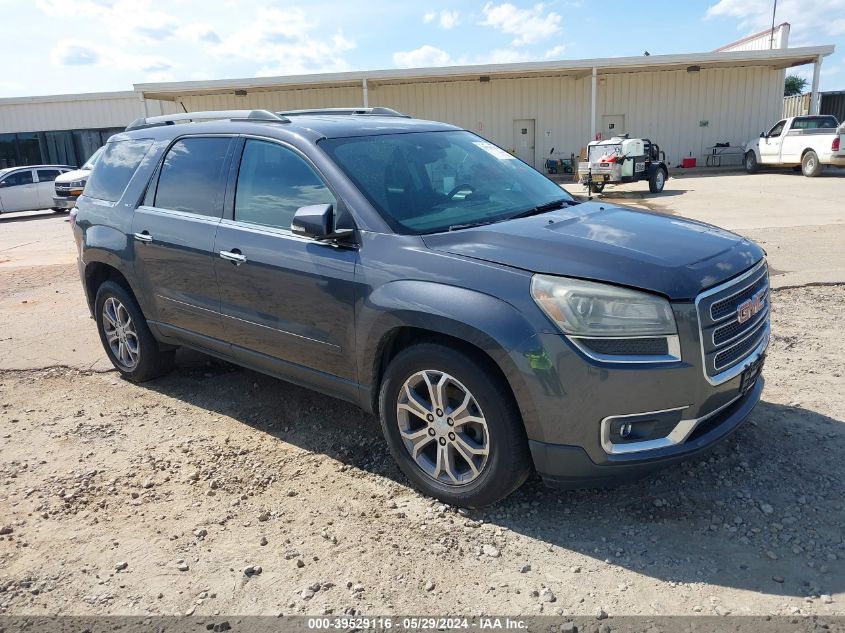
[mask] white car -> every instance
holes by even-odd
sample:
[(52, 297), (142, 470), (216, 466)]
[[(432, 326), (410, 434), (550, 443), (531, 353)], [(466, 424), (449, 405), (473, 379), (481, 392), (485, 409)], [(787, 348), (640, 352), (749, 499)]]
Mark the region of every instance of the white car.
[(62, 174), (71, 171), (75, 168), (67, 165), (37, 165), (33, 166), (15, 167), (0, 170), (0, 213), (34, 210), (49, 209), (53, 208), (54, 181)]
[(89, 158), (81, 168), (63, 174), (55, 180), (55, 190), (52, 200), (51, 207), (55, 210), (69, 210), (75, 207), (77, 198), (81, 195), (90, 174), (103, 151), (104, 147), (101, 147)]
[(786, 118), (778, 122), (767, 132), (761, 133), (760, 138), (749, 142), (745, 147), (745, 168), (748, 173), (754, 173), (762, 166), (792, 166), (802, 171), (805, 176), (812, 177), (820, 175), (825, 166), (845, 167), (845, 125), (840, 125), (835, 117), (826, 115), (812, 115)]

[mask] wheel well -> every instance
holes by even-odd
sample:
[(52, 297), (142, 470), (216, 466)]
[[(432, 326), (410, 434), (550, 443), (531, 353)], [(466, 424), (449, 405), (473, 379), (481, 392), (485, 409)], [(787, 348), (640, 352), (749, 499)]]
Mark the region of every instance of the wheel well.
[(488, 370), (501, 379), (507, 390), (509, 396), (516, 404), (516, 398), (508, 381), (498, 364), (485, 352), (477, 346), (462, 339), (441, 333), (413, 327), (401, 327), (393, 330), (382, 339), (376, 352), (373, 365), (372, 384), (372, 409), (375, 415), (379, 415), (378, 406), (378, 401), (381, 384), (386, 369), (392, 360), (403, 350), (414, 345), (425, 343), (431, 343), (440, 344), (461, 351), (485, 366)]
[(124, 275), (118, 270), (112, 266), (99, 262), (93, 262), (86, 267), (85, 272), (85, 289), (87, 297), (92, 313), (94, 312), (94, 304), (99, 287), (106, 281), (112, 281), (119, 284), (128, 291), (137, 302), (137, 299)]
[(815, 153), (816, 153), (814, 149), (809, 147), (803, 150), (801, 155), (802, 161), (804, 157), (808, 152), (812, 151)]

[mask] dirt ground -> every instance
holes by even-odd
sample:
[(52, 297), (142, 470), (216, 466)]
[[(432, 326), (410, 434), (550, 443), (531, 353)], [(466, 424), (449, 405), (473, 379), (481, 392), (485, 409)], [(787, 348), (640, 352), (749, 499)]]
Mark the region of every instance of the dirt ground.
[[(83, 302), (65, 224), (56, 217), (0, 223), (0, 359), (0, 614), (434, 614), (723, 615), (728, 614), (845, 615), (845, 460), (845, 362), (845, 285), (815, 285), (778, 289), (773, 294), (773, 339), (766, 364), (764, 398), (744, 427), (709, 454), (613, 490), (565, 492), (546, 488), (535, 478), (499, 506), (471, 512), (446, 507), (411, 490), (387, 454), (375, 419), (346, 404), (197, 354), (180, 352), (176, 372), (140, 387), (123, 381), (105, 364)], [(9, 255), (10, 235), (24, 245), (31, 237), (42, 254)]]

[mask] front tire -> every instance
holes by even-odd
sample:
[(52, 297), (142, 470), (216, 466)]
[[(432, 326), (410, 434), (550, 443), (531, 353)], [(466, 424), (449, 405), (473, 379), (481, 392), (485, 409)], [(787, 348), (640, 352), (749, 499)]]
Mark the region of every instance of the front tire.
[(755, 152), (753, 151), (748, 151), (745, 156), (745, 161), (744, 163), (746, 172), (750, 174), (758, 173), (759, 167)]
[(823, 172), (823, 166), (820, 162), (817, 155), (812, 149), (803, 154), (801, 166), (803, 175), (807, 177), (817, 177)]
[(404, 474), (419, 491), (452, 505), (467, 507), (482, 507), (499, 501), (519, 487), (530, 473), (531, 462), (524, 428), (519, 411), (504, 380), (497, 376), (494, 370), (473, 356), (439, 344), (425, 343), (405, 349), (388, 366), (380, 389), (379, 402), (381, 425), (391, 453)]
[(591, 192), (594, 193), (602, 193), (605, 187), (605, 183), (593, 183), (591, 186)]
[(133, 382), (143, 382), (165, 374), (174, 367), (175, 350), (162, 351), (157, 341), (152, 334), (142, 313), (133, 296), (121, 285), (113, 281), (106, 281), (98, 289), (95, 301), (95, 316), (98, 332), (107, 355), (114, 366), (124, 378)]

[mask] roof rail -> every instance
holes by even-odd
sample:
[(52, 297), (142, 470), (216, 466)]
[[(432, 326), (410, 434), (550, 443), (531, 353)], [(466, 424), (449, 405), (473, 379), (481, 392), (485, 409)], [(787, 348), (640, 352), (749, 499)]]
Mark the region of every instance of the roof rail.
[(178, 122), (186, 122), (212, 120), (221, 120), (290, 123), (287, 118), (266, 110), (229, 110), (227, 111), (210, 111), (179, 113), (137, 119), (126, 127), (126, 131), (176, 124)]
[(348, 116), (385, 116), (394, 117), (411, 118), (411, 116), (386, 107), (364, 107), (360, 108), (330, 108), (306, 109), (278, 112), (277, 114), (284, 117), (290, 116), (313, 115)]

